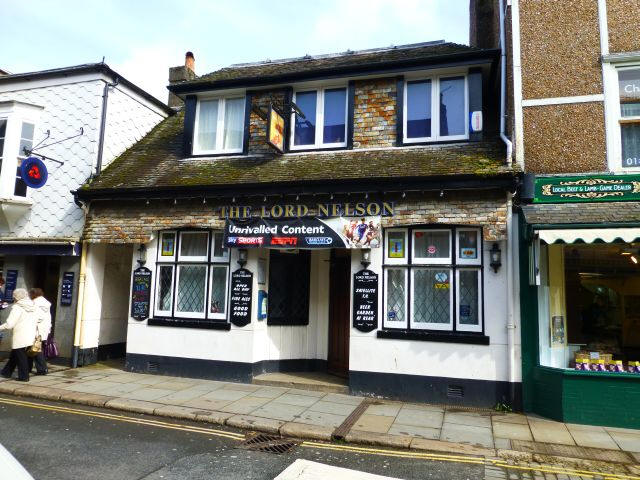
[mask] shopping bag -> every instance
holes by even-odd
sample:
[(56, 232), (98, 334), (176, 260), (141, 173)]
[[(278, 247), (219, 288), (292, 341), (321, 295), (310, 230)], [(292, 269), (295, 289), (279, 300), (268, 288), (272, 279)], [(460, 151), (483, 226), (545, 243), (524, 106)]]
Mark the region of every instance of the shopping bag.
[(48, 359), (56, 358), (59, 354), (57, 345), (54, 338), (52, 334), (50, 333), (47, 339), (47, 341), (45, 347), (45, 357)]

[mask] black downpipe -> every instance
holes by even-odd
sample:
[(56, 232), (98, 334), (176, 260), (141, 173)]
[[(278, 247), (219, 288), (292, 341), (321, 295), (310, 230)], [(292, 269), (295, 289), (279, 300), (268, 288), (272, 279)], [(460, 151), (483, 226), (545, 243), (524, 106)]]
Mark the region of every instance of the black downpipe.
[(96, 169), (96, 176), (101, 173), (102, 165), (103, 152), (105, 132), (108, 100), (109, 88), (117, 86), (120, 78), (116, 77), (115, 82), (111, 83), (105, 82), (102, 98), (102, 114), (101, 118), (99, 139), (97, 160)]

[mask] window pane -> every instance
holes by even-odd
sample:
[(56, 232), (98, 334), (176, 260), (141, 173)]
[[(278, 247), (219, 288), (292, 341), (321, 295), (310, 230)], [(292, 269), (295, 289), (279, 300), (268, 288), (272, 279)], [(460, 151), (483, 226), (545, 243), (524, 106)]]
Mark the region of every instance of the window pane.
[(177, 296), (177, 311), (187, 313), (204, 313), (205, 297), (206, 271), (206, 266), (202, 265), (182, 265), (178, 267), (179, 269), (179, 276)]
[(479, 325), (479, 320), (478, 302), (479, 295), (478, 288), (480, 271), (476, 270), (459, 270), (459, 282), (458, 286), (459, 306), (458, 318), (460, 324), (467, 325)]
[(465, 106), (465, 82), (464, 77), (453, 77), (440, 80), (440, 136), (464, 135), (466, 123)]
[(630, 70), (618, 70), (619, 84), (619, 91), (622, 116), (634, 116), (639, 115), (638, 110), (638, 102), (640, 99), (640, 69), (634, 69)]
[(183, 233), (181, 236), (180, 255), (183, 257), (203, 257), (207, 255), (208, 232), (198, 232), (196, 233)]
[(173, 266), (160, 266), (158, 276), (157, 310), (164, 311), (170, 311), (172, 306), (172, 288)]
[(407, 84), (407, 119), (406, 134), (407, 138), (431, 137), (431, 81), (425, 81), (423, 82), (413, 82)]
[(224, 246), (223, 239), (223, 233), (219, 232), (215, 232), (213, 235), (214, 242), (213, 253), (213, 257), (222, 258), (226, 258), (228, 255), (228, 249)]
[(17, 196), (26, 197), (27, 193), (27, 187), (26, 183), (22, 180), (21, 173), (21, 167), (22, 159), (19, 158), (17, 161), (16, 178), (14, 189), (14, 195)]
[(324, 120), (323, 143), (339, 143), (345, 141), (345, 130), (346, 100), (346, 89), (337, 89), (325, 90), (324, 95)]
[(226, 311), (226, 298), (227, 286), (226, 282), (227, 278), (227, 268), (223, 266), (219, 267), (213, 265), (211, 272), (211, 292), (210, 313), (215, 313), (224, 314)]
[(3, 154), (4, 144), (4, 140), (6, 132), (6, 127), (7, 121), (5, 120), (0, 120), (0, 158), (2, 158)]
[(21, 138), (24, 139), (33, 141), (34, 131), (34, 125), (29, 123), (23, 122), (22, 125), (21, 134)]
[(394, 231), (388, 233), (387, 238), (387, 254), (388, 258), (394, 258), (398, 259), (405, 258), (405, 236), (404, 232), (398, 232), (400, 231), (392, 232)]
[(450, 271), (446, 269), (415, 269), (413, 279), (414, 283), (413, 292), (413, 321), (417, 323), (429, 323), (448, 324), (450, 321), (451, 296), (450, 295)]
[(640, 124), (623, 124), (621, 127), (622, 153), (622, 167), (640, 167)]
[(386, 296), (387, 300), (387, 320), (394, 322), (404, 322), (406, 318), (405, 306), (406, 298), (406, 277), (404, 269), (389, 269), (387, 272)]
[(224, 136), (223, 149), (237, 149), (242, 148), (244, 124), (244, 98), (239, 98), (237, 99), (227, 99), (225, 103), (224, 128), (225, 131)]
[(477, 231), (458, 231), (458, 237), (459, 259), (478, 259)]
[(450, 255), (450, 239), (448, 231), (414, 231), (414, 258), (421, 259), (437, 259), (448, 258)]
[(215, 150), (216, 148), (218, 109), (218, 100), (209, 100), (207, 101), (200, 101), (199, 110), (198, 122), (197, 143), (199, 148), (203, 150)]
[(316, 106), (317, 92), (314, 91), (310, 92), (297, 92), (295, 102), (300, 109), (304, 114), (306, 118), (303, 119), (297, 115), (295, 116), (294, 145), (311, 145), (315, 144), (316, 110)]

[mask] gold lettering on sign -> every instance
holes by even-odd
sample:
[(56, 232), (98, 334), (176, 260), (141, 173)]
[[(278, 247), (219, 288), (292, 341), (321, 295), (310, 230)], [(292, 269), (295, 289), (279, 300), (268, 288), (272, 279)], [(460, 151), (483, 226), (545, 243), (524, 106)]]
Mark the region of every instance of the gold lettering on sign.
[(319, 216), (328, 217), (329, 215), (329, 206), (326, 204), (318, 204), (318, 214)]
[(282, 206), (278, 205), (274, 205), (271, 209), (271, 216), (275, 218), (280, 218), (283, 214), (283, 210)]
[(286, 204), (288, 205), (285, 205), (285, 217), (290, 218), (294, 217), (295, 216), (294, 211), (294, 206), (290, 204)]
[(299, 205), (301, 204), (297, 205), (297, 215), (298, 217), (302, 217), (307, 216), (307, 215), (309, 212), (309, 210), (307, 206), (305, 205)]
[(369, 203), (367, 207), (367, 214), (370, 216), (374, 216), (379, 215), (380, 211), (380, 206), (376, 203)]
[(332, 204), (331, 205), (331, 216), (336, 217), (342, 216), (341, 215), (341, 211), (340, 204), (336, 203)]

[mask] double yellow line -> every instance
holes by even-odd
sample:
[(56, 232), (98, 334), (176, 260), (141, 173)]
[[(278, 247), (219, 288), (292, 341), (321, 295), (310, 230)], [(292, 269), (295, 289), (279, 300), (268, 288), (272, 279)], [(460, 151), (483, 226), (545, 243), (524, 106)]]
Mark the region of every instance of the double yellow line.
[[(500, 467), (504, 469), (555, 474), (575, 475), (585, 478), (602, 477), (606, 480), (640, 480), (640, 477), (623, 474), (615, 474), (550, 466), (542, 466), (512, 465), (503, 460), (489, 459), (459, 455), (393, 450), (345, 445), (339, 445), (310, 441), (304, 441), (299, 445), (304, 448), (309, 448), (356, 453), (371, 455), (434, 461), (450, 462)], [(245, 435), (227, 431), (210, 428), (193, 426), (143, 418), (135, 418), (130, 416), (59, 406), (42, 404), (20, 400), (0, 397), (0, 404), (4, 404), (36, 409), (91, 417), (174, 430), (190, 432), (242, 441), (245, 439)]]

